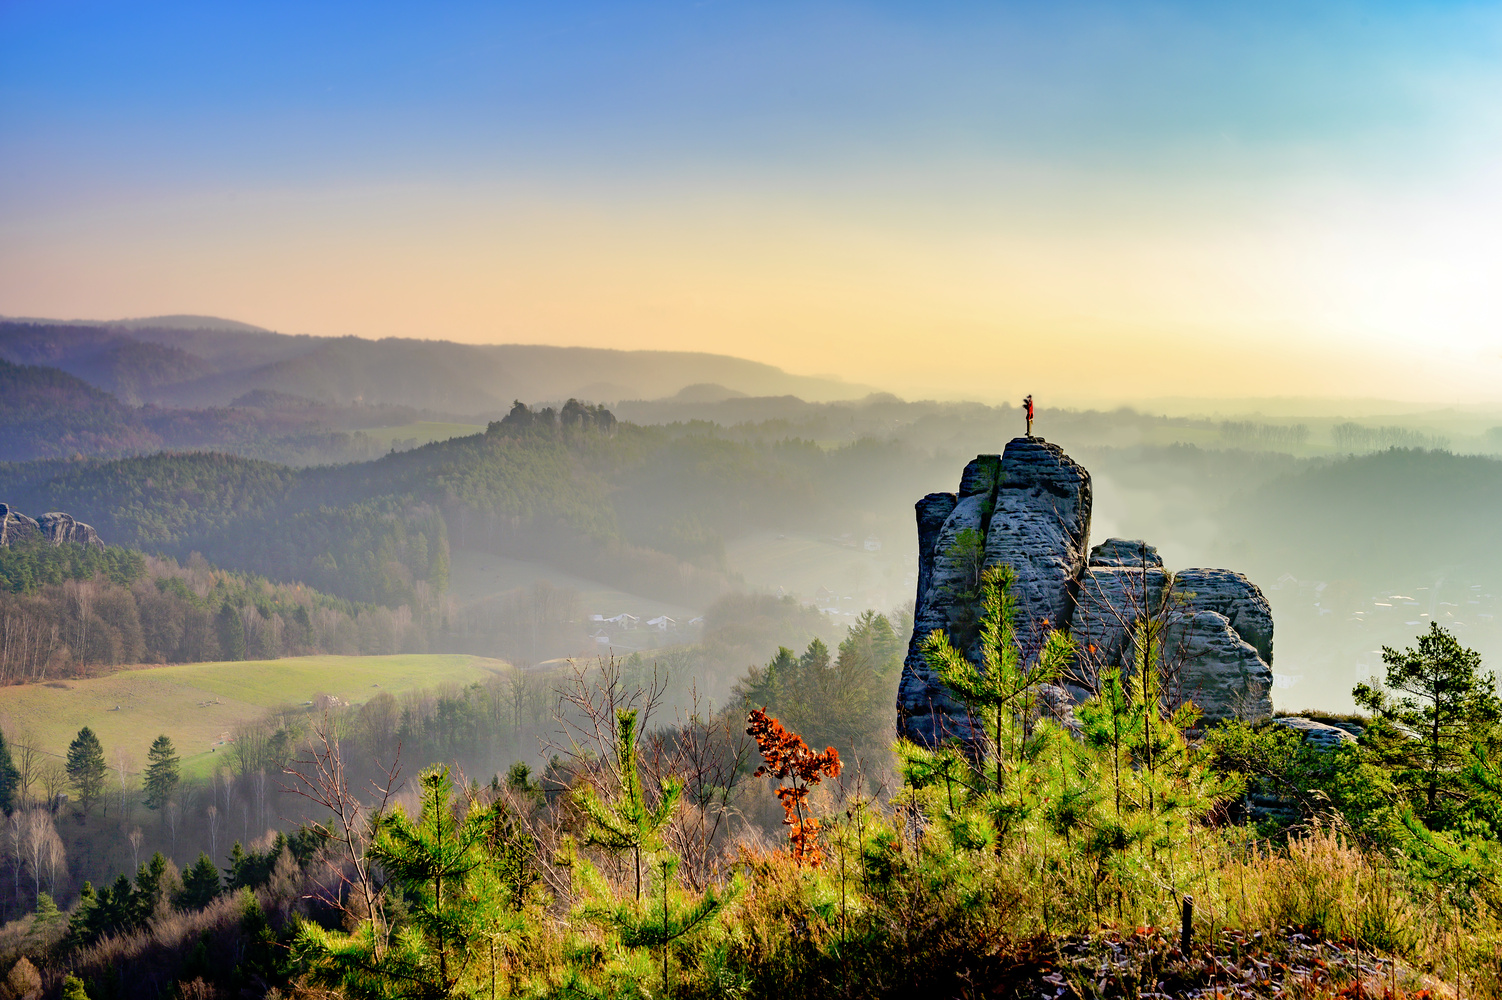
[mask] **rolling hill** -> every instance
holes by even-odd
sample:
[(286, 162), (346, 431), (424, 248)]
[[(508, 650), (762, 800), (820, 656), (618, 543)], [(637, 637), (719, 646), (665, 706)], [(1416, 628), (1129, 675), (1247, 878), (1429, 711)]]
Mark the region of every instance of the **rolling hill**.
[(395, 404), (454, 415), (500, 415), (518, 398), (531, 402), (577, 399), (612, 402), (624, 398), (650, 399), (671, 396), (688, 387), (713, 383), (731, 395), (771, 396), (793, 394), (812, 400), (854, 399), (869, 393), (869, 388), (826, 379), (792, 375), (768, 365), (729, 356), (698, 352), (634, 351), (530, 345), (472, 345), (434, 340), (291, 336), (201, 316), (106, 322), (0, 321), (0, 357), (17, 363), (52, 365), (130, 401), (194, 407), (221, 406), (257, 389), (290, 394), (329, 404)]

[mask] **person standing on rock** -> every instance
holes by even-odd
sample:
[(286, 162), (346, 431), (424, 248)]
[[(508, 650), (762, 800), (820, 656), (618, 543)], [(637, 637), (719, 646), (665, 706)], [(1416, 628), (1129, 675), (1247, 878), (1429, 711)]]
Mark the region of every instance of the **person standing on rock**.
[(1026, 424), (1026, 435), (1030, 440), (1033, 436), (1032, 431), (1032, 426), (1034, 415), (1034, 405), (1032, 395), (1028, 394), (1023, 401), (1023, 407), (1025, 412)]

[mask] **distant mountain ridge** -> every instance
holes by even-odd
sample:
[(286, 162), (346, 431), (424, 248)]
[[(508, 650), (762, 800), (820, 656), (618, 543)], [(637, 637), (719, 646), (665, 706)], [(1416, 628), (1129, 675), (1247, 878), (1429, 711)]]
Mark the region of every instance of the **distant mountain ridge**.
[(508, 409), (515, 398), (537, 403), (576, 397), (595, 402), (669, 397), (693, 387), (713, 385), (727, 396), (797, 396), (811, 400), (853, 400), (871, 392), (869, 387), (815, 377), (792, 375), (770, 365), (708, 352), (640, 351), (521, 344), (477, 345), (415, 339), (293, 336), (210, 317), (173, 316), (108, 322), (0, 321), (0, 358), (17, 363), (57, 367), (130, 402), (177, 406), (223, 406), (248, 393), (264, 391), (300, 396), (325, 403), (390, 404), (465, 415), (497, 414)]

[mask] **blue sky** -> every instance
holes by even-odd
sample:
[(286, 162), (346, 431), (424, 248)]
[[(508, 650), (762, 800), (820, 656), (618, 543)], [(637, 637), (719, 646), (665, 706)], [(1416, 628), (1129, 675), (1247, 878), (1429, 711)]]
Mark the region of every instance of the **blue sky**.
[[(1061, 351), (1100, 364), (1070, 382), (1086, 394), (1106, 391), (1113, 368), (1145, 350), (1175, 355), (1151, 380), (1153, 392), (1247, 390), (1484, 399), (1502, 351), (1497, 293), (1502, 7), (1464, 4), (133, 4), (0, 2), (0, 313), (99, 317), (204, 311), (294, 331), (712, 349), (918, 392), (943, 386), (949, 374), (913, 368), (907, 349), (915, 340), (1040, 368)], [(1222, 372), (1249, 349), (1269, 359), (1252, 372)]]

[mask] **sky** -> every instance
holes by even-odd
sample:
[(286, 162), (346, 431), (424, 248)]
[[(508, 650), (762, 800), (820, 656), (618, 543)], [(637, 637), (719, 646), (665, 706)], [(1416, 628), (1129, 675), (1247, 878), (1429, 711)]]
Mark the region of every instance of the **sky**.
[(1107, 403), (1162, 397), (1367, 397), (1447, 404), (1502, 404), (1502, 5), (1447, 3), (607, 3), (97, 3), (0, 0), (0, 315), (103, 319), (186, 313), (229, 317), (284, 332), (718, 351), (916, 396)]

